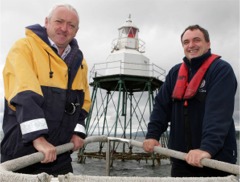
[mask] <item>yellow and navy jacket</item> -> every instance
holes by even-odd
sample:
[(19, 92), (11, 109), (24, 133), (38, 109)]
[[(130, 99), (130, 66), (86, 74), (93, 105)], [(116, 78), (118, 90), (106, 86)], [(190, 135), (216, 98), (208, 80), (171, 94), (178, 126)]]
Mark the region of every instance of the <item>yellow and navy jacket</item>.
[[(9, 52), (3, 72), (5, 95), (5, 106), (3, 124), (4, 137), (1, 143), (1, 153), (2, 161), (8, 160), (25, 155), (36, 152), (32, 145), (32, 141), (40, 136), (44, 136), (49, 142), (55, 146), (70, 142), (72, 135), (76, 134), (83, 138), (86, 138), (85, 125), (84, 121), (89, 111), (91, 103), (89, 90), (89, 86), (87, 78), (88, 69), (86, 63), (75, 39), (70, 42), (71, 50), (64, 61), (51, 47), (45, 28), (39, 25), (33, 25), (26, 28), (26, 37), (19, 40), (15, 43)], [(76, 104), (76, 111), (73, 115), (66, 112), (66, 107), (70, 104)]]

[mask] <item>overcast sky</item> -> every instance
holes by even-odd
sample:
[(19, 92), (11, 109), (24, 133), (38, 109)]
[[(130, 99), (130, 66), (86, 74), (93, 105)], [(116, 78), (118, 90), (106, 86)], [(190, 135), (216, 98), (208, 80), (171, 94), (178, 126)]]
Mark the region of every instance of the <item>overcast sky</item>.
[[(184, 56), (180, 41), (180, 35), (188, 25), (199, 24), (208, 30), (210, 35), (212, 52), (221, 55), (223, 59), (229, 62), (233, 67), (239, 82), (239, 0), (64, 0), (5, 0), (1, 0), (1, 13), (0, 17), (1, 25), (0, 39), (1, 43), (0, 60), (0, 67), (1, 73), (5, 61), (6, 55), (14, 42), (18, 39), (24, 36), (24, 27), (29, 25), (38, 23), (44, 26), (44, 20), (52, 6), (57, 3), (68, 3), (74, 6), (78, 10), (80, 17), (80, 28), (77, 37), (80, 47), (89, 65), (89, 69), (93, 68), (94, 63), (105, 62), (111, 50), (111, 44), (113, 40), (118, 37), (118, 29), (126, 20), (131, 13), (133, 23), (140, 29), (139, 38), (145, 42), (146, 50), (144, 55), (150, 59), (150, 62), (160, 66), (168, 72), (171, 67), (181, 61)], [(3, 92), (2, 73), (0, 79), (0, 94), (3, 100)], [(239, 114), (239, 96), (238, 94), (236, 107), (235, 116)], [(3, 102), (0, 102), (0, 113), (3, 109)]]

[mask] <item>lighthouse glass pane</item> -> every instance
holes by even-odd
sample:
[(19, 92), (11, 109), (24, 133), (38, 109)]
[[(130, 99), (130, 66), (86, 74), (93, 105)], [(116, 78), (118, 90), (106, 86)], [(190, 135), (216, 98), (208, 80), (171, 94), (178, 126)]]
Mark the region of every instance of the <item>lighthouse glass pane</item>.
[(129, 27), (128, 37), (131, 38), (135, 38), (136, 33), (136, 29), (131, 27), (130, 29)]
[(127, 27), (120, 29), (119, 32), (119, 38), (126, 38), (128, 34), (129, 31), (127, 30), (130, 28), (125, 28)]

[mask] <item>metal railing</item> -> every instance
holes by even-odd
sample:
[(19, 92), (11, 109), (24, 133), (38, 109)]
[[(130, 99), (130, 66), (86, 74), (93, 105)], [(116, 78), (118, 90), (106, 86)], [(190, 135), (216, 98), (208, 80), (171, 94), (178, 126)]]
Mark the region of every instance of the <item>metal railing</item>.
[(89, 80), (91, 80), (96, 77), (106, 76), (116, 74), (129, 74), (139, 76), (144, 76), (153, 77), (158, 79), (162, 81), (165, 81), (166, 71), (160, 67), (153, 63), (151, 64), (142, 64), (126, 62), (120, 60), (118, 61), (106, 62), (98, 63), (94, 64), (94, 65), (90, 71), (90, 76)]
[[(44, 157), (43, 153), (39, 152), (33, 154), (5, 162), (1, 164), (0, 165), (0, 169), (2, 169), (8, 171), (15, 171), (25, 167), (36, 163), (41, 161), (45, 158)], [(228, 163), (215, 160), (211, 159), (204, 158), (201, 162), (202, 165), (208, 167), (216, 169), (227, 172), (233, 174), (240, 175), (240, 166), (238, 165)], [(84, 144), (86, 144), (96, 142), (108, 142), (108, 147), (109, 145), (108, 151), (111, 151), (110, 150), (110, 142), (123, 142), (128, 144), (128, 145), (142, 148), (143, 147), (143, 143), (135, 140), (120, 138), (115, 137), (97, 136), (91, 136), (86, 138)], [(161, 154), (178, 159), (183, 160), (185, 160), (185, 157), (186, 153), (181, 152), (158, 146), (157, 146), (155, 147), (154, 148), (154, 152)], [(58, 155), (66, 152), (73, 149), (73, 143), (66, 143), (68, 144), (61, 145), (56, 147), (57, 153)], [(108, 152), (106, 154), (106, 159), (109, 159), (110, 159), (110, 153)], [(107, 164), (106, 168), (109, 169), (109, 167)], [(109, 170), (107, 170), (106, 174), (107, 173), (109, 173)], [(109, 161), (107, 160), (106, 160), (108, 164)]]

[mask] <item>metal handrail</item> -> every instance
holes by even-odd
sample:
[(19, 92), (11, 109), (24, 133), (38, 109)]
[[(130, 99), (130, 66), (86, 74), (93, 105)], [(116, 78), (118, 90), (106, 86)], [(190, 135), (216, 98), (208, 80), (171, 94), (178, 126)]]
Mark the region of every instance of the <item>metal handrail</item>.
[[(207, 167), (223, 171), (233, 174), (240, 175), (240, 166), (235, 164), (232, 164), (225, 162), (215, 160), (206, 158), (205, 158), (201, 160), (201, 164), (206, 167)], [(161, 147), (159, 146), (155, 146), (154, 148), (154, 152), (171, 157), (182, 160), (185, 160), (186, 153), (173, 150), (166, 148)], [(143, 147), (143, 143), (138, 141), (125, 139), (110, 137), (108, 137), (108, 140), (115, 141), (119, 141), (124, 142), (129, 144), (129, 146), (133, 146), (141, 148)]]
[[(0, 172), (9, 171), (14, 171), (25, 167), (41, 161), (45, 158), (44, 157), (43, 153), (39, 152), (32, 154), (8, 161), (5, 162), (0, 164)], [(201, 164), (204, 166), (215, 169), (227, 172), (232, 174), (239, 175), (240, 175), (240, 166), (235, 164), (232, 164), (215, 160), (205, 158), (201, 160)], [(121, 138), (112, 137), (100, 136), (90, 136), (85, 139), (84, 144), (86, 144), (96, 142), (109, 142), (113, 141), (122, 142), (128, 143), (129, 146), (133, 146), (141, 148), (143, 147), (143, 143), (138, 141)], [(154, 152), (178, 159), (183, 160), (185, 160), (185, 157), (186, 153), (181, 152), (158, 146), (154, 147)], [(57, 154), (61, 154), (73, 149), (73, 143), (66, 143), (68, 144), (61, 145), (56, 147), (57, 153)], [(106, 153), (106, 160), (110, 160), (110, 152)], [(107, 166), (107, 170), (109, 170), (109, 166)], [(107, 171), (107, 174), (109, 174), (109, 171)], [(109, 161), (105, 162), (109, 163)]]
[[(44, 158), (44, 154), (41, 152), (37, 152), (35, 153), (21, 157), (11, 160), (4, 162), (0, 164), (0, 170), (11, 171), (15, 171), (31, 165), (42, 161)], [(73, 143), (67, 143), (56, 147), (57, 155), (64, 153), (73, 149), (74, 146)], [(86, 144), (94, 142), (107, 142), (107, 137), (103, 136), (90, 136), (92, 137), (88, 137), (84, 140), (84, 144)]]

